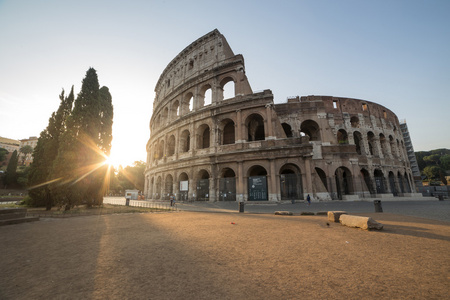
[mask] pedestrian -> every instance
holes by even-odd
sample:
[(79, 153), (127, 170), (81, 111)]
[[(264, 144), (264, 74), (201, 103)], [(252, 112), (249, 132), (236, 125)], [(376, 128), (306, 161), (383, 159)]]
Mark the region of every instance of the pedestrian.
[(174, 195), (172, 193), (170, 196), (170, 206), (174, 206), (174, 201), (175, 203), (174, 199)]
[(311, 203), (311, 199), (309, 194), (307, 196), (307, 200), (309, 206)]

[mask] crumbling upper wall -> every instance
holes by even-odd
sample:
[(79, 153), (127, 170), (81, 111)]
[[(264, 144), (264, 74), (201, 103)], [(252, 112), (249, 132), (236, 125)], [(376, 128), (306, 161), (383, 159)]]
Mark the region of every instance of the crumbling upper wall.
[(234, 54), (224, 36), (216, 29), (193, 42), (177, 55), (167, 66), (160, 77), (155, 88), (156, 95), (155, 102), (158, 102), (171, 92), (189, 80), (198, 76), (207, 71), (226, 63), (228, 58), (233, 58)]

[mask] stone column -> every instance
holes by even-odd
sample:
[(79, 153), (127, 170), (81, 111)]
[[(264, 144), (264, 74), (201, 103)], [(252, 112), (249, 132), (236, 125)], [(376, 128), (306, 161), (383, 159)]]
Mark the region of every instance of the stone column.
[(268, 200), (271, 201), (278, 201), (277, 186), (276, 179), (275, 160), (273, 159), (269, 159), (269, 171), (270, 175), (269, 180), (269, 195)]
[(267, 104), (265, 105), (266, 109), (266, 121), (268, 134), (266, 138), (267, 140), (271, 139), (275, 139), (274, 133), (273, 133), (272, 114), (272, 104)]
[(312, 179), (311, 160), (311, 156), (307, 157), (304, 157), (305, 163), (305, 167), (306, 185), (306, 191), (303, 193), (307, 194), (310, 194), (311, 198), (313, 195)]
[(215, 202), (216, 200), (216, 181), (214, 177), (210, 177), (209, 180), (209, 201), (211, 202)]
[(243, 163), (242, 161), (238, 161), (238, 169), (236, 181), (236, 200), (239, 202), (244, 201), (244, 186), (245, 188), (244, 181), (243, 167)]
[(244, 138), (243, 137), (244, 135), (243, 130), (242, 117), (241, 110), (239, 109), (237, 110), (236, 111), (236, 134), (237, 132), (236, 137), (235, 143), (240, 143), (244, 142)]

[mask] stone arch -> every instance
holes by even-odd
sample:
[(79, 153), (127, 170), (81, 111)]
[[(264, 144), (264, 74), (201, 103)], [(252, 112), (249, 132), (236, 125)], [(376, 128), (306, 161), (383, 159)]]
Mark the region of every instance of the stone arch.
[(338, 168), (337, 168), (335, 172), (336, 184), (338, 197), (341, 201), (342, 200), (344, 199), (345, 195), (349, 195), (353, 194), (353, 183), (351, 171), (347, 168), (342, 166)]
[(411, 191), (411, 185), (407, 174), (405, 170), (403, 177), (405, 182), (405, 192), (407, 193), (411, 193), (412, 189)]
[(202, 107), (207, 106), (212, 104), (212, 86), (209, 84), (205, 84), (200, 90), (200, 96), (198, 100), (199, 102), (197, 106), (198, 107)]
[(204, 169), (201, 169), (197, 174), (197, 181), (196, 200), (201, 201), (208, 201), (209, 199), (209, 186), (210, 175), (208, 171)]
[(186, 172), (182, 172), (178, 177), (179, 192), (178, 196), (178, 200), (182, 201), (186, 201), (190, 198), (188, 196), (189, 194), (189, 188), (190, 190), (189, 183), (189, 177), (187, 173)]
[(376, 143), (375, 136), (373, 132), (369, 131), (367, 134), (368, 143), (369, 149), (369, 154), (373, 156), (377, 155), (376, 147)]
[(315, 167), (315, 170), (323, 185), (328, 192), (328, 190), (327, 178), (326, 174), (321, 168)]
[(398, 191), (396, 186), (396, 182), (394, 173), (391, 171), (390, 170), (388, 177), (389, 177), (389, 181), (391, 192), (394, 196), (394, 197), (398, 196)]
[(371, 179), (370, 174), (366, 169), (362, 168), (360, 171), (361, 175), (362, 176), (367, 189), (368, 190), (370, 194), (375, 194), (375, 190), (373, 186), (372, 180)]
[(395, 142), (393, 137), (391, 136), (393, 135), (389, 135), (389, 141), (390, 145), (391, 153), (393, 156), (393, 157), (397, 157)]
[(178, 118), (180, 114), (180, 102), (177, 100), (176, 100), (172, 103), (170, 113), (170, 120), (174, 120)]
[(160, 159), (164, 157), (164, 140), (160, 140), (158, 144), (158, 152), (157, 156), (159, 160)]
[(170, 200), (170, 195), (173, 194), (173, 177), (171, 174), (167, 174), (165, 178), (164, 189), (164, 199), (168, 200), (169, 198)]
[(223, 168), (220, 172), (219, 185), (219, 201), (236, 201), (236, 176), (234, 170), (228, 167), (225, 167), (227, 168)]
[(385, 177), (382, 171), (383, 170), (377, 169), (374, 170), (374, 175), (376, 190), (377, 194), (381, 194), (386, 193), (386, 190)]
[(157, 179), (155, 189), (155, 199), (161, 199), (162, 185), (162, 180), (161, 176), (158, 176)]
[(173, 135), (171, 135), (168, 140), (167, 147), (167, 155), (170, 156), (174, 155), (175, 153), (175, 136)]
[(287, 123), (283, 123), (281, 124), (285, 134), (286, 134), (286, 137), (289, 138), (293, 137), (292, 127)]
[(169, 110), (168, 107), (165, 107), (163, 110), (162, 114), (161, 115), (161, 124), (160, 124), (161, 126), (167, 123), (168, 121), (169, 114)]
[(259, 165), (254, 165), (248, 169), (248, 201), (267, 201), (268, 199), (267, 172), (265, 168)]
[(352, 116), (350, 120), (351, 127), (355, 128), (359, 128), (360, 126), (360, 122), (358, 117), (356, 116)]
[(180, 153), (184, 153), (189, 151), (190, 149), (190, 134), (189, 130), (186, 129), (182, 131), (181, 135), (180, 133), (179, 144), (179, 149)]
[(404, 179), (403, 176), (399, 170), (397, 173), (397, 179), (400, 187), (400, 191), (401, 193), (405, 193)]
[(228, 76), (228, 77), (223, 78), (220, 83), (220, 85), (222, 92), (222, 98), (223, 100), (235, 98), (235, 82), (234, 78)]
[(300, 128), (301, 133), (302, 133), (309, 136), (311, 142), (312, 141), (320, 141), (321, 139), (320, 132), (320, 128), (318, 124), (315, 121), (311, 120), (306, 120), (302, 122)]
[(203, 124), (199, 126), (197, 130), (198, 137), (197, 144), (197, 148), (201, 149), (205, 149), (210, 147), (210, 128), (207, 124)]
[(382, 154), (385, 156), (387, 156), (388, 152), (387, 154), (387, 144), (386, 139), (383, 133), (380, 133), (379, 136), (380, 145)]
[(343, 129), (339, 129), (337, 133), (337, 138), (338, 144), (348, 144), (348, 136), (347, 132)]
[(194, 97), (192, 92), (188, 92), (183, 98), (183, 100), (181, 103), (180, 111), (181, 115), (184, 115), (190, 113), (193, 109), (193, 105)]
[(303, 199), (303, 192), (301, 172), (299, 167), (293, 164), (286, 164), (281, 167), (279, 172), (280, 180), (280, 188), (281, 200), (292, 200)]
[(245, 124), (247, 132), (248, 141), (252, 141), (265, 140), (264, 118), (260, 115), (256, 113), (254, 113), (247, 117)]
[(234, 144), (235, 142), (235, 124), (233, 120), (229, 119), (226, 119), (221, 122), (220, 130), (221, 136), (221, 144), (223, 145), (230, 144)]
[(361, 155), (364, 153), (365, 155), (364, 144), (363, 139), (361, 134), (359, 131), (355, 131), (353, 134), (354, 142), (356, 146), (356, 150), (357, 154)]

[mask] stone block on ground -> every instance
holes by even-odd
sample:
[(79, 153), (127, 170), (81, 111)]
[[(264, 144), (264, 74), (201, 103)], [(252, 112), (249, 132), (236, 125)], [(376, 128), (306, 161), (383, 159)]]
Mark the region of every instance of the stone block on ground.
[(344, 211), (328, 211), (328, 220), (332, 222), (339, 222), (339, 219), (341, 215), (346, 214), (348, 213)]
[(326, 215), (329, 213), (326, 211), (320, 211), (315, 214), (317, 215)]
[(357, 216), (344, 214), (340, 216), (339, 221), (341, 224), (350, 227), (360, 228), (366, 230), (375, 229), (380, 230), (383, 228), (383, 224), (377, 222), (371, 218), (367, 217)]
[(315, 213), (313, 212), (301, 212), (300, 215), (315, 215)]
[(275, 215), (293, 215), (293, 213), (289, 211), (275, 211)]

